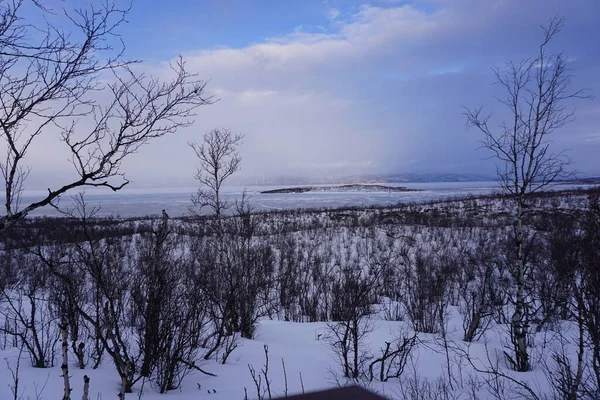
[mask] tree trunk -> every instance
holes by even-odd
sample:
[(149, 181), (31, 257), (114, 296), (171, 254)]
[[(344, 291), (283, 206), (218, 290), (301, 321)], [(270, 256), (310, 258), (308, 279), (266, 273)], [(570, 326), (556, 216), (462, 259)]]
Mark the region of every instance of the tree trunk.
[(518, 200), (515, 240), (517, 255), (515, 276), (517, 289), (514, 313), (511, 320), (512, 328), (512, 340), (514, 347), (515, 354), (514, 363), (514, 370), (521, 372), (525, 372), (530, 370), (529, 357), (527, 347), (527, 336), (528, 322), (525, 313), (525, 271), (524, 248), (523, 207), (524, 200), (521, 196)]
[(76, 355), (79, 369), (85, 369), (85, 356), (84, 358), (85, 352), (85, 344), (81, 341), (76, 347), (74, 342), (72, 345), (72, 347)]
[(354, 358), (353, 362), (354, 366), (353, 377), (357, 381), (359, 377), (359, 321), (355, 319), (352, 323), (353, 323), (353, 333), (352, 331), (353, 336), (352, 341), (353, 339), (353, 346)]
[(126, 376), (122, 376), (121, 379), (121, 387), (119, 395), (119, 400), (125, 400), (125, 398), (128, 388), (128, 380)]
[(90, 378), (86, 375), (84, 375), (83, 380), (84, 378), (84, 382), (83, 391), (82, 400), (90, 400), (89, 397), (89, 386)]
[(68, 326), (65, 322), (60, 325), (61, 337), (62, 341), (61, 345), (62, 353), (62, 363), (61, 367), (62, 373), (64, 390), (63, 395), (63, 400), (71, 400), (70, 395), (71, 391), (69, 379), (68, 360)]

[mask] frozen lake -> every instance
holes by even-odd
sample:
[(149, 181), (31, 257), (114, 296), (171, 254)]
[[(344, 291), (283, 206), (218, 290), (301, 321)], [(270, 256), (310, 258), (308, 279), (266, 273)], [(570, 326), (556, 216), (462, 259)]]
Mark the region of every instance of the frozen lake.
[[(419, 183), (385, 184), (387, 186), (404, 186), (409, 188), (423, 190), (418, 192), (316, 192), (277, 194), (260, 194), (261, 191), (292, 187), (296, 186), (250, 186), (246, 188), (250, 203), (255, 210), (262, 211), (302, 208), (326, 208), (372, 206), (386, 206), (409, 202), (419, 202), (459, 196), (488, 194), (498, 190), (496, 182), (438, 182), (436, 183)], [(125, 188), (118, 192), (114, 192), (101, 189), (89, 189), (84, 196), (89, 206), (101, 208), (97, 215), (130, 217), (159, 214), (163, 208), (172, 216), (190, 215), (189, 209), (192, 204), (190, 198), (196, 189), (192, 187), (182, 187), (178, 188)], [(244, 187), (223, 187), (224, 196), (232, 201), (241, 199)], [(27, 204), (41, 199), (45, 192), (32, 192), (24, 192), (22, 204)], [(59, 215), (58, 211), (51, 207), (35, 210), (31, 215)], [(72, 196), (75, 192), (62, 198), (59, 204), (61, 208), (68, 208), (72, 203)], [(554, 188), (562, 189), (581, 187), (577, 185), (559, 185)]]
[[(439, 182), (437, 183), (418, 183), (384, 184), (388, 186), (403, 186), (413, 189), (420, 189), (420, 192), (317, 192), (278, 194), (261, 194), (262, 191), (296, 186), (250, 186), (246, 188), (250, 203), (254, 209), (263, 211), (302, 208), (325, 208), (394, 205), (400, 203), (426, 201), (457, 196), (487, 194), (496, 190), (496, 182)], [(158, 214), (164, 209), (172, 216), (180, 216), (189, 214), (189, 209), (192, 204), (190, 199), (196, 189), (192, 187), (174, 188), (125, 188), (118, 192), (114, 192), (101, 189), (88, 189), (84, 195), (88, 206), (99, 207), (98, 215), (105, 216), (111, 215), (129, 217)], [(232, 201), (241, 199), (244, 187), (223, 187), (224, 196)], [(22, 205), (41, 199), (45, 192), (24, 192)], [(35, 210), (31, 215), (59, 215), (58, 211), (51, 207)], [(71, 196), (78, 192), (74, 192), (70, 195), (64, 196), (59, 203), (61, 208), (68, 208), (72, 203)]]

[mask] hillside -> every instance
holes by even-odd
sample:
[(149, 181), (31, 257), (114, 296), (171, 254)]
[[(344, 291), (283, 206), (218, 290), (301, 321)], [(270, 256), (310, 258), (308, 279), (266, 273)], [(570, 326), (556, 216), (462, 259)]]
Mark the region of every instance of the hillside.
[(404, 187), (396, 187), (380, 185), (354, 184), (349, 184), (347, 185), (325, 186), (309, 186), (285, 188), (270, 190), (259, 192), (262, 194), (282, 194), (295, 193), (318, 192), (340, 192), (344, 193), (359, 192), (410, 192), (423, 191), (418, 189), (411, 189)]

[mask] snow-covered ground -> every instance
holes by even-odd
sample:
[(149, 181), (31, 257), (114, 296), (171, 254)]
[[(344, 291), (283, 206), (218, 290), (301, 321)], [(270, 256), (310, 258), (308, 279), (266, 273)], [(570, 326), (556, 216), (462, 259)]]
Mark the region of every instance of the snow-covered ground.
[[(225, 400), (244, 399), (246, 389), (249, 398), (257, 398), (257, 389), (249, 371), (249, 364), (259, 373), (264, 367), (265, 359), (264, 346), (268, 345), (269, 365), (268, 374), (273, 398), (285, 396), (286, 375), (288, 395), (357, 383), (343, 378), (340, 365), (326, 338), (328, 330), (326, 323), (298, 323), (264, 320), (259, 325), (256, 338), (252, 340), (243, 339), (225, 366), (210, 360), (200, 366), (217, 377), (191, 371), (181, 388), (164, 395), (158, 394), (149, 383), (138, 383), (128, 398), (135, 399), (142, 395), (144, 399), (178, 399), (182, 400), (203, 399)], [(514, 373), (503, 363), (502, 346), (506, 338), (506, 327), (498, 326), (488, 332), (486, 337), (469, 345), (461, 340), (461, 319), (456, 309), (450, 308), (447, 336), (448, 354), (441, 334), (419, 334), (416, 346), (401, 378), (384, 383), (362, 379), (357, 382), (388, 398), (395, 399), (406, 398), (407, 391), (421, 390), (425, 397), (428, 390), (439, 391), (442, 385), (451, 386), (450, 390), (456, 398), (494, 398), (491, 387), (484, 382), (491, 377), (483, 372), (475, 372), (467, 357), (482, 371), (498, 367), (500, 372), (526, 384), (538, 394), (549, 394), (549, 385), (543, 366), (534, 356), (534, 370), (526, 373)], [(52, 399), (61, 398), (63, 391), (59, 359), (53, 368), (43, 369), (33, 368), (25, 352), (21, 357), (17, 399)], [(97, 369), (79, 370), (71, 359), (70, 370), (73, 399), (81, 399), (84, 375), (90, 377), (90, 399), (114, 399), (119, 391), (119, 378), (108, 359)], [(395, 340), (399, 333), (412, 334), (409, 323), (402, 321), (387, 321), (373, 316), (372, 330), (365, 341), (369, 354), (377, 355), (387, 342)], [(17, 366), (18, 350), (13, 348), (0, 352), (5, 365), (0, 365), (0, 399), (13, 398), (14, 376)], [(559, 343), (556, 332), (546, 332), (536, 335), (536, 350), (548, 352)], [(506, 398), (516, 398), (523, 388), (502, 377), (499, 384), (504, 386)], [(568, 327), (563, 333), (570, 334)]]
[[(254, 339), (242, 339), (224, 365), (214, 360), (203, 361), (200, 353), (194, 362), (214, 377), (192, 370), (180, 387), (161, 396), (152, 381), (137, 381), (127, 398), (224, 399), (267, 398), (265, 384), (269, 380), (272, 398), (349, 384), (360, 384), (386, 397), (396, 399), (475, 399), (532, 398), (538, 400), (550, 395), (557, 366), (553, 356), (563, 354), (576, 362), (577, 327), (555, 318), (542, 324), (533, 320), (528, 345), (533, 371), (517, 373), (512, 371), (506, 357), (512, 351), (509, 336), (510, 301), (496, 298), (493, 308), (483, 318), (490, 322), (490, 329), (471, 343), (464, 342), (465, 301), (471, 295), (457, 292), (463, 289), (462, 273), (479, 273), (482, 267), (500, 271), (505, 249), (502, 245), (511, 222), (506, 216), (506, 199), (484, 198), (411, 205), (402, 208), (304, 213), (274, 213), (260, 216), (253, 239), (255, 245), (266, 245), (273, 249), (275, 277), (290, 273), (294, 284), (270, 288), (277, 299), (286, 289), (289, 302), (279, 304), (269, 317), (260, 317)], [(325, 307), (325, 320), (330, 317), (335, 288), (343, 287), (344, 266), (352, 265), (353, 260), (364, 273), (372, 267), (382, 279), (367, 316), (360, 316), (365, 335), (360, 341), (361, 373), (357, 380), (343, 378), (343, 368), (332, 342), (331, 330), (338, 322), (286, 322), (281, 319), (304, 320), (311, 310), (304, 300), (312, 297), (321, 299), (316, 312)], [(53, 399), (62, 397), (63, 387), (60, 348), (54, 320), (51, 337), (57, 341), (53, 368), (33, 368), (27, 351), (22, 352), (20, 361), (14, 335), (0, 334), (0, 399)], [(386, 344), (414, 335), (415, 316), (410, 314), (407, 304), (422, 293), (428, 294), (424, 308), (436, 321), (435, 333), (419, 332), (403, 372), (385, 383), (368, 377), (368, 365), (379, 357)], [(114, 399), (119, 391), (120, 380), (111, 358), (105, 353), (99, 368), (78, 369), (73, 354), (69, 352), (72, 399), (81, 399), (84, 375), (90, 377), (90, 399)], [(587, 197), (582, 193), (535, 199), (532, 207), (568, 215), (587, 206)], [(426, 284), (413, 278), (415, 269), (425, 267), (426, 283), (443, 273), (447, 263), (459, 268), (439, 294), (429, 292)], [(510, 296), (512, 288), (505, 275), (492, 275), (491, 286), (502, 296)], [(142, 235), (121, 238), (130, 253), (143, 249)], [(269, 366), (258, 392), (251, 371), (258, 379), (265, 367), (265, 346), (268, 346)], [(0, 299), (6, 321), (19, 316), (11, 311), (5, 297)], [(551, 257), (545, 252), (537, 262), (544, 274)], [(185, 221), (173, 221), (180, 235), (185, 236)], [(481, 275), (467, 278), (467, 285), (478, 285)], [(133, 335), (129, 344), (135, 349), (140, 338)], [(124, 257), (119, 264), (126, 265), (137, 257)], [(15, 323), (27, 330), (28, 321), (22, 320)], [(136, 232), (143, 224), (155, 222), (136, 221)], [(443, 312), (432, 312), (441, 303)], [(591, 376), (589, 369), (584, 372), (585, 380)], [(189, 228), (197, 234), (197, 225)], [(390, 290), (396, 294), (381, 294)], [(533, 289), (532, 296), (540, 295)]]

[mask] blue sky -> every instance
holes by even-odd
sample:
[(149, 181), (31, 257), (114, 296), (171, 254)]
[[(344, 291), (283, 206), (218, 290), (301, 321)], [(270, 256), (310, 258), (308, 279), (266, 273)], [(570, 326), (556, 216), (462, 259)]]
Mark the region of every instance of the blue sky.
[(149, 56), (163, 59), (176, 56), (181, 52), (224, 47), (239, 48), (271, 38), (287, 34), (303, 24), (309, 26), (326, 25), (328, 22), (325, 13), (328, 8), (320, 1), (285, 1), (270, 0), (260, 1), (214, 0), (199, 1), (189, 0), (182, 0), (175, 3), (164, 1), (148, 1), (142, 6), (138, 4), (134, 6), (129, 18), (130, 24), (123, 31), (123, 35), (131, 38), (130, 54), (135, 57), (145, 58)]
[[(128, 19), (130, 23), (122, 30), (123, 36), (128, 38), (129, 55), (143, 59), (150, 57), (163, 59), (176, 56), (182, 52), (226, 47), (240, 48), (271, 39), (284, 36), (296, 31), (319, 33), (333, 33), (337, 31), (341, 23), (351, 20), (365, 3), (361, 1), (351, 0), (181, 0), (172, 1), (146, 0), (134, 2)], [(384, 1), (374, 1), (377, 5), (388, 8), (401, 6), (410, 2)], [(434, 10), (433, 5), (426, 3), (412, 3), (425, 12)]]
[[(196, 162), (186, 142), (200, 139), (205, 131), (222, 125), (245, 135), (241, 176), (270, 175), (334, 175), (411, 172), (474, 172), (493, 174), (494, 163), (486, 159), (487, 153), (477, 149), (481, 136), (473, 130), (466, 132), (462, 106), (483, 106), (503, 117), (494, 96), (501, 95), (489, 67), (535, 55), (542, 33), (540, 26), (557, 14), (566, 17), (566, 25), (550, 48), (570, 56), (574, 88), (589, 88), (596, 96), (600, 95), (600, 0), (417, 0), (413, 1), (373, 0), (369, 2), (354, 0), (174, 0), (170, 1), (134, 0), (127, 24), (119, 30), (127, 48), (127, 56), (145, 61), (140, 67), (161, 76), (170, 62), (181, 53), (189, 70), (210, 81), (208, 89), (222, 100), (199, 111), (194, 126), (148, 145), (123, 165), (132, 181), (169, 180), (191, 182)], [(600, 174), (600, 100), (577, 103), (576, 121), (554, 135), (556, 150), (569, 149), (575, 168), (585, 174)], [(38, 164), (58, 169), (56, 161), (39, 154)]]

